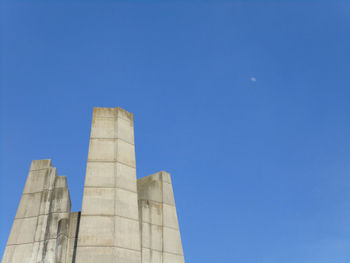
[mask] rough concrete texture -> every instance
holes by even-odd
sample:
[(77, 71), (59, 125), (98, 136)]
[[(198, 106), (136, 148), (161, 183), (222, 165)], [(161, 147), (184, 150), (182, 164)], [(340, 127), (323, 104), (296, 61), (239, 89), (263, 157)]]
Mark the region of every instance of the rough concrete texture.
[(52, 167), (51, 160), (37, 160), (32, 162), (28, 177), (10, 234), (2, 261), (3, 263), (22, 262), (55, 262), (56, 242), (58, 221), (69, 216), (71, 205), (69, 193), (65, 176), (58, 176), (56, 172), (56, 168)]
[(140, 238), (137, 194), (136, 187), (136, 173), (134, 141), (133, 115), (120, 108), (95, 108), (93, 114), (90, 142), (82, 207), (76, 261), (77, 263), (100, 262), (121, 262), (119, 257), (124, 257), (127, 253), (128, 262), (141, 262)]
[(82, 206), (82, 211), (72, 213), (69, 193), (66, 178), (58, 175), (50, 160), (41, 160), (33, 161), (2, 260), (3, 263), (37, 263), (41, 262), (56, 263), (184, 263), (184, 258), (171, 180), (169, 173), (161, 172), (136, 180), (136, 170), (133, 115), (120, 108), (94, 108), (93, 114), (87, 165)]
[(137, 181), (139, 205), (140, 226), (142, 245), (142, 262), (159, 263), (183, 263), (184, 259), (180, 233), (170, 175), (163, 171), (158, 173), (142, 178)]

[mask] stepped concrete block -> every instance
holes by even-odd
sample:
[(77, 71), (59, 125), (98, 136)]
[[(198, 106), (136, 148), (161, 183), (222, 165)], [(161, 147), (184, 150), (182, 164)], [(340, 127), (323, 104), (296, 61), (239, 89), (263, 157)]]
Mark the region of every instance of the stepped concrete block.
[[(52, 165), (51, 160), (36, 160), (32, 162), (21, 200), (17, 212), (9, 238), (7, 245), (7, 256), (3, 258), (3, 263), (15, 263), (19, 262), (34, 263), (40, 262), (51, 263), (55, 263), (58, 221), (63, 218), (68, 217), (71, 207), (70, 198), (65, 176), (58, 176), (56, 170)], [(29, 248), (28, 244), (31, 244), (31, 253), (28, 252)], [(19, 261), (20, 259), (25, 261)]]
[(56, 189), (52, 190), (52, 194), (51, 199), (52, 197), (51, 206), (51, 211), (57, 213), (64, 213), (71, 210), (71, 203), (69, 195), (69, 191), (68, 188), (54, 188)]
[(49, 189), (50, 187), (50, 183), (53, 179), (51, 177), (52, 170), (51, 172), (50, 169), (42, 169), (40, 170), (36, 170), (30, 171), (25, 186), (23, 193), (33, 193), (40, 192), (45, 189)]
[(57, 176), (56, 179), (55, 184), (55, 188), (66, 188), (68, 189), (67, 179), (66, 176)]

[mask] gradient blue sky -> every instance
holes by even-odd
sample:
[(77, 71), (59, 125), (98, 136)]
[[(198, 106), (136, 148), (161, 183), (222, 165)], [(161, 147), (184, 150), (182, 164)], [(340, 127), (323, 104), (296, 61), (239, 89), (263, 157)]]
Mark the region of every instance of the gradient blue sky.
[(192, 2), (136, 1), (1, 1), (0, 118), (1, 122), (0, 194), (1, 200), (0, 235), (0, 256), (4, 249), (32, 159), (51, 158), (60, 175), (67, 175), (74, 211), (80, 210), (93, 106), (110, 107), (120, 106), (135, 114), (135, 135), (138, 178), (161, 170), (168, 170), (172, 175), (185, 256), (188, 263), (220, 262), (263, 263), (350, 263), (350, 1), (196, 1)]

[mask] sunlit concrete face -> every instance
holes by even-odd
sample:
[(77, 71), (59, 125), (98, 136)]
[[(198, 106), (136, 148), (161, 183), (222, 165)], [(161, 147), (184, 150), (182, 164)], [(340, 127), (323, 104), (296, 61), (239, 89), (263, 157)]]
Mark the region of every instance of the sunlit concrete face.
[(3, 262), (56, 262), (55, 255), (57, 244), (57, 228), (59, 220), (69, 217), (70, 213), (71, 205), (66, 179), (65, 177), (57, 175), (56, 168), (52, 167), (51, 160), (37, 160), (32, 162), (28, 177), (10, 234), (2, 261)]
[(120, 108), (94, 108), (92, 122), (82, 206), (81, 212), (71, 212), (71, 204), (66, 177), (57, 175), (56, 168), (52, 167), (51, 160), (37, 160), (32, 162), (28, 177), (11, 231), (2, 261), (4, 263), (20, 263), (24, 262), (33, 263), (45, 262), (52, 263), (156, 263), (184, 263), (184, 258), (178, 221), (170, 175), (164, 171), (136, 180), (135, 146), (134, 141), (134, 122), (132, 114)]
[[(76, 258), (76, 263), (97, 262), (117, 262), (117, 255), (121, 250), (130, 251), (128, 262), (141, 262), (141, 252), (137, 193), (136, 188), (136, 174), (133, 115), (119, 108), (95, 108), (93, 115), (85, 185), (84, 191)], [(86, 258), (86, 249), (92, 257)], [(102, 248), (109, 248), (105, 252), (101, 253)]]
[(166, 172), (163, 171), (158, 173), (142, 178), (137, 181), (138, 190), (139, 208), (142, 254), (142, 262), (184, 263), (184, 258), (178, 221), (170, 175)]

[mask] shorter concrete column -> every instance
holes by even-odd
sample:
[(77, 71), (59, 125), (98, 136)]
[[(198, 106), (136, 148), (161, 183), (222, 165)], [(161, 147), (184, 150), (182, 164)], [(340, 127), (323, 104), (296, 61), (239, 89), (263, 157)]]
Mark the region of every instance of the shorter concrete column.
[(177, 216), (172, 186), (170, 176), (167, 172), (161, 172), (157, 173), (137, 180), (138, 192), (141, 237), (142, 253), (142, 263), (184, 263), (184, 259), (180, 233)]

